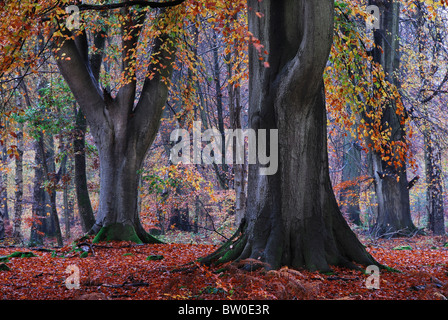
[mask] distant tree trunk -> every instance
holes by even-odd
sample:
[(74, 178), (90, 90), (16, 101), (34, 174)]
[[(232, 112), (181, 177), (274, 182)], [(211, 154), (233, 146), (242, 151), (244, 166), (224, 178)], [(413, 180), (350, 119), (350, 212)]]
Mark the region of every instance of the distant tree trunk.
[(87, 128), (86, 120), (81, 110), (76, 111), (75, 107), (75, 115), (76, 119), (75, 128), (75, 134), (73, 142), (74, 156), (74, 175), (77, 204), (83, 232), (86, 233), (92, 228), (95, 222), (95, 219), (89, 193), (87, 181), (86, 161), (85, 144), (85, 136)]
[(33, 148), (35, 152), (34, 165), (33, 197), (32, 208), (32, 224), (29, 242), (30, 246), (38, 245), (42, 245), (44, 241), (45, 229), (45, 222), (46, 218), (45, 209), (45, 191), (42, 187), (42, 182), (44, 179), (44, 175), (42, 165), (42, 158), (39, 143), (36, 139), (33, 144)]
[(6, 230), (9, 224), (8, 202), (7, 183), (8, 179), (7, 178), (7, 173), (2, 169), (7, 165), (7, 161), (6, 142), (1, 149), (0, 155), (1, 157), (0, 180), (0, 240), (4, 239), (6, 234)]
[[(428, 229), (435, 235), (445, 235), (444, 209), (442, 167), (442, 152), (439, 140), (437, 136), (436, 130), (431, 120), (428, 110), (429, 104), (436, 96), (435, 92), (428, 96), (424, 94), (425, 90), (420, 90), (417, 98), (423, 110), (423, 117), (422, 124), (424, 143), (424, 151), (426, 182), (427, 187), (426, 192), (426, 209), (428, 216)], [(425, 20), (422, 5), (417, 3), (417, 10), (416, 14), (419, 61), (419, 72), (422, 89), (427, 87), (431, 93), (432, 84), (431, 75), (437, 71), (438, 65), (433, 65), (428, 71), (424, 66), (426, 62), (425, 51), (427, 48), (428, 39), (425, 39)], [(431, 31), (437, 33), (433, 48), (431, 48), (433, 61), (437, 61), (438, 54), (441, 48), (441, 42), (440, 31), (436, 30)], [(439, 86), (443, 86), (443, 81)]]
[[(332, 43), (334, 6), (333, 0), (248, 0), (249, 29), (269, 53), (269, 69), (259, 61), (259, 52), (252, 46), (249, 52), (250, 58), (250, 95), (249, 114), (252, 129), (277, 129), (281, 140), (278, 146), (279, 156), (279, 167), (277, 173), (270, 175), (259, 175), (260, 164), (249, 165), (247, 212), (242, 235), (235, 241), (228, 242), (214, 253), (203, 259), (204, 264), (214, 261), (220, 262), (250, 258), (265, 262), (269, 268), (278, 268), (283, 265), (314, 270), (330, 270), (330, 265), (354, 266), (353, 262), (369, 265), (376, 263), (350, 229), (339, 210), (331, 185), (328, 165), (325, 97), (322, 77)], [(263, 18), (257, 17), (260, 12)]]
[[(246, 191), (247, 185), (246, 181), (247, 175), (247, 166), (246, 159), (244, 156), (244, 163), (241, 164), (233, 163), (233, 187), (235, 191), (235, 224), (239, 226), (246, 212)], [(241, 95), (240, 84), (239, 81), (236, 83), (228, 83), (228, 93), (231, 129), (242, 129), (241, 112), (242, 114)], [(231, 61), (231, 53), (229, 53), (227, 57), (227, 70), (229, 79), (233, 76), (234, 67), (237, 73), (241, 71), (240, 65), (235, 65), (229, 61)], [(236, 154), (236, 144), (233, 144), (233, 154)], [(236, 49), (232, 51), (235, 56), (239, 55)], [(236, 15), (233, 19), (239, 19)]]
[(68, 185), (66, 185), (64, 186), (63, 195), (64, 217), (65, 231), (65, 238), (68, 239), (71, 237), (70, 227), (70, 223), (71, 215), (69, 201), (68, 189)]
[[(43, 164), (44, 175), (49, 185), (46, 192), (50, 203), (49, 209), (50, 209), (48, 222), (47, 235), (56, 237), (58, 246), (63, 246), (63, 242), (61, 229), (57, 210), (56, 197), (56, 187), (60, 178), (60, 173), (56, 173), (55, 157), (53, 136), (42, 133), (44, 138), (39, 139), (39, 144), (40, 150), (43, 160), (42, 164)], [(61, 168), (66, 165), (66, 157), (61, 165)]]
[(348, 215), (348, 219), (353, 223), (361, 226), (359, 198), (360, 188), (358, 183), (354, 181), (356, 178), (360, 177), (361, 171), (361, 148), (349, 138), (345, 138), (345, 151), (343, 157), (342, 182), (356, 183), (357, 184), (352, 184), (341, 191), (340, 199), (342, 204), (343, 210)]
[[(66, 156), (64, 156), (64, 163), (62, 163), (59, 171), (59, 175), (58, 179), (62, 181), (63, 185), (63, 205), (65, 232), (65, 237), (67, 240), (71, 237), (70, 226), (71, 219), (72, 213), (72, 207), (69, 194), (69, 190), (70, 184), (68, 178), (67, 180), (69, 170)], [(63, 137), (60, 138), (61, 146), (61, 150), (65, 150), (66, 143)]]
[(188, 204), (183, 204), (183, 208), (180, 208), (176, 205), (173, 210), (172, 215), (169, 222), (170, 226), (176, 228), (176, 229), (182, 231), (189, 232), (193, 229), (190, 223), (189, 212)]
[(3, 240), (4, 240), (5, 236), (5, 227), (3, 211), (4, 210), (0, 209), (0, 241)]
[[(406, 168), (406, 163), (400, 168), (396, 168), (393, 163), (383, 160), (381, 154), (373, 153), (373, 166), (378, 206), (378, 216), (372, 231), (376, 236), (405, 236), (413, 234), (416, 230), (411, 218), (408, 184)], [(397, 75), (399, 64), (399, 1), (394, 1), (369, 0), (369, 4), (378, 6), (381, 12), (380, 25), (380, 29), (374, 31), (375, 48), (373, 50), (373, 60), (381, 65), (390, 83), (395, 84), (398, 88), (399, 82)], [(391, 141), (399, 142), (403, 142), (405, 138), (405, 129), (396, 113), (396, 103), (392, 100), (384, 109), (382, 117), (383, 129), (390, 128), (392, 133)]]
[(193, 231), (194, 233), (198, 233), (199, 231), (199, 218), (201, 210), (199, 196), (197, 196), (195, 197), (194, 210), (194, 218)]
[(427, 202), (428, 224), (428, 229), (433, 232), (434, 235), (445, 235), (444, 208), (442, 173), (442, 155), (440, 147), (437, 140), (435, 140), (432, 128), (430, 128), (424, 131), (425, 163), (426, 180), (427, 188), (426, 194)]
[[(223, 96), (221, 85), (221, 75), (219, 55), (219, 45), (217, 37), (217, 32), (213, 30), (213, 71), (215, 86), (216, 101), (217, 113), (217, 121), (218, 129), (221, 135), (221, 141), (225, 141), (224, 117), (224, 113)], [(222, 159), (221, 157), (222, 164), (218, 165), (214, 163), (213, 165), (221, 187), (224, 189), (228, 189), (229, 187), (228, 166), (225, 162), (225, 143), (222, 143), (222, 147), (221, 151)]]
[(16, 189), (15, 196), (14, 213), (13, 234), (13, 238), (18, 240), (22, 240), (22, 233), (21, 228), (23, 208), (23, 154), (24, 150), (23, 135), (23, 124), (19, 124), (19, 129), (17, 133), (17, 145), (16, 166), (15, 177)]

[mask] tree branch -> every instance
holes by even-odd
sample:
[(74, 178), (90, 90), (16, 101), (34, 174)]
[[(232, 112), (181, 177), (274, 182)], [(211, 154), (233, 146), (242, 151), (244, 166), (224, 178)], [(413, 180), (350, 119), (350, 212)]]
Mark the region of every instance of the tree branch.
[[(448, 80), (448, 70), (441, 82), (438, 86), (437, 89), (433, 90), (432, 89), (433, 93), (432, 94), (421, 101), (422, 104), (425, 104), (429, 102), (439, 94), (443, 92), (442, 90), (441, 90), (443, 86)], [(421, 90), (421, 92), (423, 91), (425, 90)], [(427, 90), (427, 91), (431, 91), (431, 90)]]
[(144, 22), (146, 18), (146, 14), (140, 12), (135, 15), (129, 12), (128, 8), (123, 8), (122, 16), (124, 20), (122, 24), (122, 77), (125, 83), (119, 90), (116, 98), (121, 106), (126, 106), (122, 111), (126, 117), (128, 116), (133, 109), (136, 91), (136, 74), (137, 46), (139, 38)]
[(104, 54), (104, 50), (107, 34), (107, 32), (101, 30), (94, 34), (93, 38), (94, 38), (93, 42), (96, 49), (96, 51), (90, 55), (89, 62), (91, 71), (98, 83), (99, 81), (99, 77)]
[[(321, 90), (322, 86), (322, 76), (330, 52), (331, 46), (321, 44), (332, 43), (332, 39), (327, 38), (333, 36), (333, 20), (328, 20), (327, 17), (331, 16), (334, 9), (333, 1), (317, 0), (311, 1), (303, 1), (301, 6), (298, 4), (297, 12), (300, 12), (301, 16), (307, 23), (299, 26), (300, 44), (295, 55), (281, 70), (276, 81), (286, 84), (279, 88), (281, 97), (282, 93), (293, 92), (297, 96), (306, 98), (310, 97), (315, 97), (316, 90)], [(284, 81), (279, 79), (284, 77)]]
[(166, 2), (154, 2), (142, 0), (136, 0), (134, 1), (127, 1), (119, 3), (105, 4), (98, 5), (96, 4), (82, 4), (78, 5), (79, 11), (94, 10), (109, 10), (127, 7), (136, 6), (140, 6), (154, 8), (164, 8), (176, 6), (181, 4), (186, 0), (177, 0)]
[(157, 132), (159, 126), (162, 113), (168, 94), (168, 82), (171, 77), (173, 67), (173, 63), (176, 52), (175, 41), (166, 35), (161, 35), (155, 39), (152, 52), (157, 55), (158, 63), (151, 63), (148, 69), (148, 75), (144, 82), (140, 97), (134, 111), (133, 119), (135, 122), (134, 124), (138, 129), (142, 139), (139, 139), (139, 148), (146, 150), (152, 142)]
[(88, 117), (89, 121), (94, 121), (97, 123), (104, 121), (103, 109), (104, 107), (104, 102), (101, 91), (98, 84), (85, 60), (86, 57), (81, 54), (77, 45), (71, 38), (72, 34), (67, 30), (62, 30), (63, 36), (55, 37), (55, 46), (54, 55), (58, 66), (61, 73), (71, 90), (84, 114)]

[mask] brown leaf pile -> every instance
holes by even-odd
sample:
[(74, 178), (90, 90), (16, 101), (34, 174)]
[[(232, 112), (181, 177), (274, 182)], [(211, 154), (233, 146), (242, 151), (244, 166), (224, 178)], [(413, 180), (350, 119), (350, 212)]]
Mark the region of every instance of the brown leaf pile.
[[(85, 247), (87, 254), (68, 246), (53, 252), (35, 250), (28, 248), (0, 248), (0, 257), (5, 257), (17, 251), (32, 252), (38, 257), (12, 257), (4, 259), (4, 263), (10, 270), (0, 271), (0, 299), (16, 300), (25, 299), (77, 299), (81, 300), (148, 299), (174, 299), (181, 300), (208, 299), (336, 299), (351, 300), (382, 299), (446, 299), (448, 295), (448, 249), (444, 247), (444, 239), (432, 237), (420, 237), (412, 239), (386, 240), (367, 243), (367, 250), (381, 263), (402, 272), (380, 270), (380, 289), (367, 289), (366, 284), (367, 275), (359, 270), (351, 270), (335, 267), (333, 273), (329, 274), (284, 268), (273, 271), (267, 271), (263, 268), (251, 272), (241, 270), (238, 264), (228, 264), (224, 266), (209, 268), (192, 261), (215, 250), (216, 246), (180, 244), (136, 245), (125, 242), (105, 243), (91, 248)], [(69, 289), (66, 284), (67, 280), (73, 274), (66, 270), (70, 266), (76, 266), (79, 271), (79, 288)], [(412, 249), (397, 249), (401, 246), (411, 247)], [(260, 262), (246, 260), (244, 264)]]

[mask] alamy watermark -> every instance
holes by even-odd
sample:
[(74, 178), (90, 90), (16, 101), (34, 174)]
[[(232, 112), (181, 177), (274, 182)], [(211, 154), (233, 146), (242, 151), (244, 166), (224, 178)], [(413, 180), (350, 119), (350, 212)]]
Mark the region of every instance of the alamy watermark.
[(380, 29), (380, 10), (378, 6), (374, 5), (368, 5), (366, 9), (367, 18), (366, 21), (366, 31), (369, 32), (373, 30), (377, 30)]
[[(170, 141), (177, 143), (172, 148), (170, 152), (170, 159), (173, 164), (223, 164), (223, 159), (226, 164), (244, 164), (246, 150), (245, 146), (247, 137), (248, 153), (248, 164), (254, 164), (258, 163), (263, 166), (259, 168), (259, 175), (272, 175), (276, 173), (278, 169), (278, 129), (273, 129), (269, 130), (263, 129), (226, 129), (224, 133), (224, 138), (220, 131), (216, 129), (208, 129), (202, 132), (202, 125), (201, 121), (193, 121), (193, 128), (192, 139), (189, 131), (185, 129), (174, 129), (170, 136)], [(202, 147), (203, 142), (207, 142), (206, 146)], [(225, 156), (222, 155), (224, 150)]]
[(80, 271), (78, 266), (73, 264), (72, 264), (68, 266), (67, 267), (65, 271), (65, 272), (69, 274), (69, 275), (65, 281), (65, 285), (67, 289), (71, 290), (72, 289), (79, 289), (80, 287)]
[(65, 10), (69, 15), (67, 18), (66, 23), (66, 27), (71, 31), (80, 29), (80, 18), (79, 7), (75, 5), (68, 5)]
[(365, 284), (368, 289), (380, 289), (380, 271), (378, 266), (376, 265), (369, 265), (366, 269), (366, 274), (370, 274), (369, 275), (366, 279)]

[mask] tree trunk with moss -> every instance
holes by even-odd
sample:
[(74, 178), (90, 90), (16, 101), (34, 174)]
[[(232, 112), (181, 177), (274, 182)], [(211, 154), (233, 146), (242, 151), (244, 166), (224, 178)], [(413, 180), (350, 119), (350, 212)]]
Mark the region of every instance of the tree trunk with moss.
[[(329, 270), (331, 265), (355, 266), (353, 262), (367, 265), (376, 264), (346, 223), (338, 207), (332, 188), (329, 175), (326, 135), (326, 114), (324, 90), (322, 77), (332, 43), (333, 29), (333, 0), (263, 0), (249, 0), (249, 29), (259, 39), (269, 54), (269, 69), (259, 59), (259, 52), (253, 46), (250, 50), (250, 94), (249, 115), (253, 129), (279, 129), (279, 170), (273, 175), (259, 175), (260, 164), (249, 165), (248, 195), (246, 221), (241, 225), (242, 235), (234, 238), (213, 254), (203, 259), (203, 263), (222, 262), (232, 260), (257, 259), (270, 268), (285, 266), (325, 271)], [(263, 14), (260, 19), (256, 13)]]
[[(145, 231), (141, 223), (137, 207), (139, 172), (146, 154), (157, 133), (168, 92), (167, 80), (172, 76), (172, 62), (175, 56), (175, 41), (170, 35), (162, 34), (154, 40), (151, 52), (157, 55), (158, 63), (150, 63), (147, 75), (138, 96), (135, 64), (137, 63), (137, 43), (146, 18), (146, 11), (129, 7), (121, 8), (123, 17), (122, 30), (122, 74), (124, 82), (114, 97), (100, 82), (97, 76), (101, 66), (102, 56), (89, 57), (89, 45), (86, 31), (82, 29), (72, 38), (73, 34), (67, 30), (62, 31), (67, 38), (56, 38), (58, 50), (54, 52), (60, 72), (64, 77), (86, 119), (98, 150), (100, 161), (100, 193), (99, 206), (95, 223), (89, 233), (96, 234), (95, 241), (108, 240), (129, 240), (137, 242), (160, 242)], [(161, 12), (158, 18), (163, 26), (165, 15), (170, 9)], [(105, 35), (100, 33), (93, 34), (94, 42)]]

